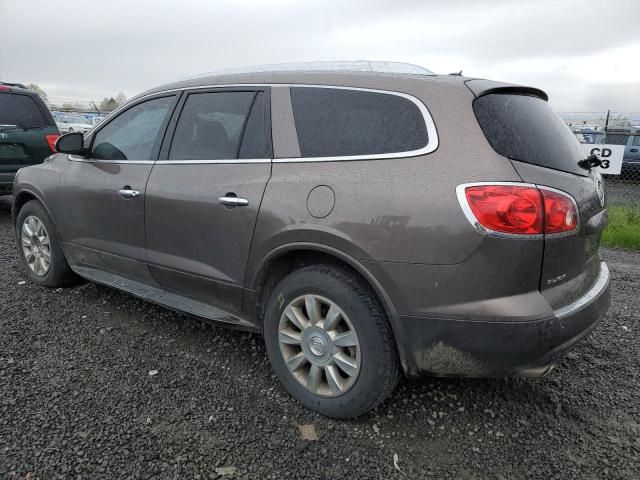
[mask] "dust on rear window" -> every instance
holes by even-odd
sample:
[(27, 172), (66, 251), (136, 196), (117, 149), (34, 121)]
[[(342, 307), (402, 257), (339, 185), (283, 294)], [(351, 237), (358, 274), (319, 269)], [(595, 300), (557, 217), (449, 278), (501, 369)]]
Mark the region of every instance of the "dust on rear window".
[(29, 95), (11, 94), (0, 94), (0, 125), (14, 125), (24, 127), (43, 127), (47, 124), (40, 110), (34, 100)]
[(576, 163), (585, 157), (582, 147), (570, 130), (545, 100), (533, 96), (514, 94), (489, 94), (475, 99), (473, 106), (476, 117), (488, 141), (496, 152), (511, 159), (584, 176), (588, 173)]

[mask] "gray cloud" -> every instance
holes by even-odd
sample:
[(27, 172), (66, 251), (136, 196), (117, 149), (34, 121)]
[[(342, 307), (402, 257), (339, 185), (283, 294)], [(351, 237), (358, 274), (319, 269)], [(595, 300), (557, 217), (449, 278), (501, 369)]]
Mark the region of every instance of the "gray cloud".
[[(30, 0), (27, 9), (21, 0), (0, 0), (0, 79), (42, 84), (53, 98), (96, 99), (122, 91), (131, 96), (147, 88), (201, 72), (246, 65), (296, 61), (358, 59), (409, 61), (442, 73), (462, 69), (468, 74), (541, 86), (550, 94), (553, 104), (560, 110), (598, 110), (627, 107), (638, 110), (640, 67), (632, 54), (625, 62), (623, 48), (640, 47), (634, 0), (569, 0), (561, 1), (463, 0), (446, 2), (424, 1), (385, 2), (380, 0), (344, 2), (333, 0), (302, 2), (291, 0), (255, 1), (189, 1), (173, 2), (112, 0), (105, 2)], [(591, 75), (591, 59), (597, 75)]]

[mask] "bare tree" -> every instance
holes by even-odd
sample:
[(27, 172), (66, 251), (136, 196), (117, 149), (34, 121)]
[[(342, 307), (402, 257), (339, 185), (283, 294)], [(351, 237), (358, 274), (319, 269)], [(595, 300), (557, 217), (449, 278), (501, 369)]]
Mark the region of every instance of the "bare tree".
[(47, 102), (48, 100), (48, 96), (46, 92), (39, 85), (31, 83), (33, 84), (27, 84), (27, 88), (35, 92), (40, 96), (43, 101)]
[(114, 109), (118, 107), (118, 105), (115, 99), (116, 98), (110, 97), (111, 98), (106, 97), (101, 101), (100, 105), (100, 109), (101, 111), (110, 112), (114, 110)]

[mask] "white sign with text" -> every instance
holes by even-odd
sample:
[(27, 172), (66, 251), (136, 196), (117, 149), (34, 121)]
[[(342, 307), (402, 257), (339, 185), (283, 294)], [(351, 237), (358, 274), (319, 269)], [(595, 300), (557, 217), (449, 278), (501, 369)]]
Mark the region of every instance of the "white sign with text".
[(602, 162), (602, 166), (596, 168), (601, 174), (618, 175), (621, 173), (622, 163), (625, 149), (625, 145), (599, 144), (582, 144), (586, 157), (594, 153)]

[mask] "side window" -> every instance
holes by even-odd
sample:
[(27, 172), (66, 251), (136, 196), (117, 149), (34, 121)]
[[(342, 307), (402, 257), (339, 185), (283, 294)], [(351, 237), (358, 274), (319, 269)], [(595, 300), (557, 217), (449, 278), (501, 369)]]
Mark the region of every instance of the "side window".
[(640, 146), (640, 135), (639, 135), (634, 136), (634, 137), (632, 145), (635, 146)]
[(271, 138), (267, 118), (267, 114), (265, 104), (265, 92), (258, 92), (255, 99), (250, 115), (245, 128), (239, 155), (239, 159), (257, 159), (272, 158), (272, 153)]
[(193, 93), (188, 96), (177, 123), (168, 158), (172, 160), (207, 160), (234, 159), (238, 158), (239, 146), (256, 93), (250, 92), (229, 91), (225, 92)]
[(153, 160), (151, 156), (162, 126), (172, 106), (175, 96), (170, 96), (147, 101), (137, 105), (121, 113), (96, 133), (93, 145), (92, 158), (106, 160)]
[(417, 105), (409, 99), (397, 95), (357, 90), (304, 87), (293, 87), (290, 91), (296, 128), (302, 157), (358, 156), (407, 152), (421, 149), (427, 145), (428, 141), (427, 129), (423, 115)]

